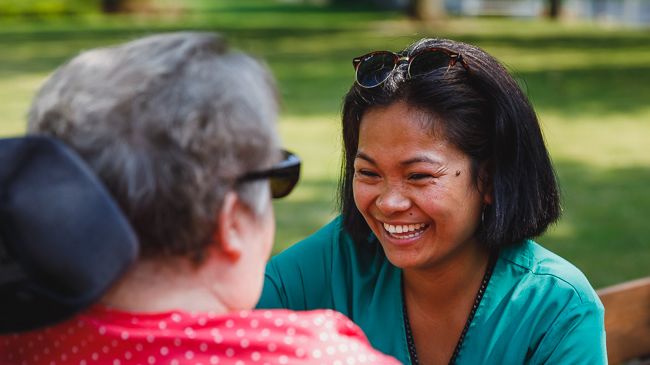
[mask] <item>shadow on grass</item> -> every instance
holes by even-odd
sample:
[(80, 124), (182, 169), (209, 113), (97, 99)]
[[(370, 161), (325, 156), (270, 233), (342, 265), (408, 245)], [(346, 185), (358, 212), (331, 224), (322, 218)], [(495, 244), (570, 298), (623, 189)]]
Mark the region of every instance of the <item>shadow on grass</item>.
[(577, 115), (594, 115), (593, 122), (599, 122), (598, 116), (620, 113), (633, 113), (641, 109), (647, 109), (650, 98), (650, 65), (644, 66), (637, 66), (613, 65), (606, 67), (592, 67), (586, 65), (580, 68), (557, 70), (550, 69), (531, 72), (518, 73), (517, 77), (524, 81), (527, 88), (527, 92), (533, 104), (537, 108), (566, 116)]
[(294, 49), (289, 52), (276, 52), (274, 45), (281, 42), (286, 38), (295, 38), (299, 31), (299, 38), (308, 43), (311, 38), (329, 37), (350, 32), (352, 30), (326, 28), (318, 29), (298, 29), (293, 27), (248, 29), (221, 27), (217, 25), (188, 25), (160, 26), (140, 28), (136, 26), (125, 29), (115, 29), (111, 28), (99, 29), (93, 28), (81, 30), (77, 29), (30, 31), (0, 31), (0, 48), (11, 51), (0, 54), (0, 73), (7, 75), (19, 73), (39, 73), (51, 71), (63, 62), (86, 49), (115, 44), (151, 34), (164, 32), (185, 31), (211, 31), (223, 34), (236, 48), (241, 44), (249, 45), (258, 55), (271, 60), (276, 56), (277, 62), (284, 62), (288, 60), (292, 63), (314, 59), (327, 62), (340, 61), (337, 55), (329, 54), (330, 49), (324, 46), (322, 52), (313, 53), (301, 51), (300, 42), (296, 41)]
[(647, 32), (628, 32), (624, 31), (604, 32), (585, 32), (582, 33), (572, 34), (540, 34), (536, 33), (522, 34), (512, 34), (482, 35), (478, 34), (472, 35), (465, 35), (458, 37), (458, 40), (472, 44), (481, 45), (481, 47), (494, 47), (498, 46), (511, 47), (523, 50), (538, 51), (543, 54), (545, 50), (587, 50), (591, 51), (601, 49), (605, 52), (599, 57), (608, 57), (608, 52), (623, 51), (634, 48), (641, 49), (647, 49), (650, 41), (650, 34)]
[(650, 167), (646, 166), (605, 169), (593, 168), (577, 162), (569, 161), (561, 161), (556, 164), (563, 194), (564, 210), (560, 224), (540, 239), (545, 246), (567, 259), (584, 271), (594, 287), (601, 287), (643, 276), (650, 275), (650, 225), (647, 220), (650, 207)]
[(357, 3), (335, 4), (325, 6), (306, 3), (297, 4), (279, 3), (271, 3), (267, 1), (262, 2), (258, 1), (248, 2), (240, 2), (228, 4), (220, 4), (217, 2), (207, 2), (199, 8), (203, 12), (221, 13), (225, 11), (246, 14), (277, 12), (300, 15), (307, 14), (313, 14), (314, 12), (330, 14), (358, 12), (365, 13), (372, 12), (378, 15), (384, 13), (388, 14), (395, 13), (395, 11), (377, 9), (361, 2)]
[[(260, 12), (257, 18), (252, 16), (242, 25), (233, 25), (230, 20), (221, 26), (218, 19), (180, 24), (151, 23), (118, 25), (106, 20), (97, 24), (75, 24), (51, 26), (34, 25), (34, 29), (0, 29), (0, 48), (11, 51), (0, 54), (0, 77), (10, 77), (17, 74), (32, 73), (48, 73), (81, 50), (119, 42), (147, 34), (188, 29), (217, 31), (225, 34), (234, 45), (266, 59), (278, 78), (285, 103), (285, 113), (297, 115), (337, 114), (344, 94), (353, 82), (353, 70), (350, 63), (351, 58), (370, 48), (390, 48), (390, 43), (401, 42), (401, 48), (417, 37), (397, 34), (387, 37), (373, 36), (372, 22), (362, 23), (363, 32), (359, 32), (360, 25), (348, 20), (340, 20), (333, 25), (326, 22), (308, 25), (279, 20), (292, 19), (290, 14), (281, 19), (257, 24), (256, 20), (267, 16)], [(620, 60), (612, 60), (610, 65), (598, 66), (586, 63), (580, 67), (568, 69), (554, 69), (552, 63), (538, 70), (516, 73), (527, 88), (534, 105), (541, 110), (549, 110), (565, 116), (570, 116), (576, 113), (598, 116), (611, 113), (632, 113), (646, 106), (650, 96), (650, 66), (629, 65)], [(538, 34), (515, 36), (502, 35), (464, 35), (458, 38), (480, 46), (497, 45), (511, 47), (515, 52), (536, 49), (543, 56), (544, 50), (573, 49), (603, 49), (603, 57), (616, 52), (637, 52), (648, 44), (650, 36), (644, 33), (616, 32), (612, 36), (597, 32), (563, 36)], [(313, 11), (302, 9), (294, 17), (299, 20), (302, 11)], [(232, 19), (239, 12), (232, 12), (228, 16)]]

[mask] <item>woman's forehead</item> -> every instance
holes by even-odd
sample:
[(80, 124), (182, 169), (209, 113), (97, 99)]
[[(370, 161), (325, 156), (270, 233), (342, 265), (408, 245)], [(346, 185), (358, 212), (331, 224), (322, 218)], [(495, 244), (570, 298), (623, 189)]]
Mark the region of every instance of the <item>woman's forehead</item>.
[(385, 107), (371, 108), (364, 116), (361, 122), (356, 156), (369, 161), (382, 160), (404, 165), (416, 162), (439, 162), (444, 160), (455, 159), (464, 154), (445, 138), (444, 133), (435, 132), (437, 123), (430, 114), (419, 109), (413, 108), (404, 103), (396, 103)]
[(361, 119), (359, 130), (360, 141), (364, 137), (370, 136), (395, 138), (400, 137), (408, 137), (425, 141), (431, 141), (435, 140), (446, 139), (442, 130), (444, 123), (439, 117), (430, 112), (411, 106), (404, 102), (400, 101), (386, 106), (379, 106), (371, 108), (366, 111)]

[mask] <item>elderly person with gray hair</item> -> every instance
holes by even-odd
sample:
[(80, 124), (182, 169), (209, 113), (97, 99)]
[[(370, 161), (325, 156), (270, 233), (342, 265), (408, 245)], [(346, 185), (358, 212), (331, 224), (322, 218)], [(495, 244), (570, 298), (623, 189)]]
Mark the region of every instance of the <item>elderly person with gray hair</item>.
[(153, 364), (342, 363), (365, 362), (392, 364), (396, 361), (372, 349), (360, 329), (342, 315), (331, 311), (295, 312), (283, 310), (251, 311), (260, 296), (264, 267), (273, 243), (274, 219), (270, 197), (285, 197), (298, 181), (300, 162), (296, 156), (281, 150), (275, 126), (277, 115), (276, 91), (272, 77), (263, 65), (245, 54), (229, 51), (225, 41), (215, 34), (186, 32), (151, 36), (114, 47), (91, 50), (81, 54), (57, 70), (44, 85), (33, 102), (29, 116), (29, 133), (56, 137), (75, 150), (103, 182), (132, 225), (140, 243), (140, 255), (135, 264), (102, 296), (101, 302), (63, 322), (28, 332), (0, 337), (0, 362), (4, 364), (123, 364), (130, 363)]

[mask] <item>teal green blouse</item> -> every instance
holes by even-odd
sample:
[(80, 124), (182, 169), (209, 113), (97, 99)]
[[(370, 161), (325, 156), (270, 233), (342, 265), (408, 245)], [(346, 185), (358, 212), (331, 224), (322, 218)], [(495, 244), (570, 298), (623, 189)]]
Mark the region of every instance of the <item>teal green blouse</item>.
[[(525, 241), (521, 245), (501, 250), (489, 284), (467, 332), (457, 359), (458, 364), (606, 364), (606, 357), (603, 306), (584, 275), (573, 265), (532, 241)], [(274, 257), (267, 266), (264, 289), (258, 308), (286, 308), (297, 310), (328, 308), (339, 311), (348, 316), (364, 330), (373, 346), (406, 364), (410, 363), (405, 333), (402, 305), (401, 271), (387, 260), (380, 245), (374, 237), (365, 245), (356, 245), (342, 227), (341, 218), (337, 218), (316, 233)]]

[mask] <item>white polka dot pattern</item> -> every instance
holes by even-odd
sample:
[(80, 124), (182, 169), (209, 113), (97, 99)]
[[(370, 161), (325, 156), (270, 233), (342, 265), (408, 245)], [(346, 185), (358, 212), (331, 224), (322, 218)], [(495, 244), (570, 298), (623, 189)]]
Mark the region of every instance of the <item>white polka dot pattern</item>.
[(342, 314), (329, 310), (298, 312), (282, 310), (244, 311), (223, 315), (212, 313), (189, 313), (177, 311), (154, 314), (132, 314), (98, 306), (72, 320), (49, 328), (17, 335), (0, 336), (0, 364), (72, 365), (125, 365), (129, 364), (152, 365), (200, 365), (329, 364), (351, 365), (364, 364), (399, 364), (395, 360), (372, 349), (360, 329)]

